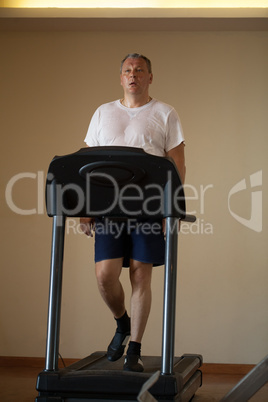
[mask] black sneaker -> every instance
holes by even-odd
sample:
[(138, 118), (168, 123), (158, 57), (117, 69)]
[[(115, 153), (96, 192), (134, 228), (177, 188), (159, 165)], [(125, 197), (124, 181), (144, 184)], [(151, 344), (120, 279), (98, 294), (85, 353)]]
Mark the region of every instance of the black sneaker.
[(130, 336), (130, 332), (129, 331), (125, 333), (120, 333), (116, 331), (116, 332), (111, 342), (108, 347), (107, 352), (107, 357), (109, 361), (115, 361), (122, 357), (123, 353), (124, 355), (124, 350)]
[(124, 365), (123, 367), (124, 371), (143, 372), (144, 370), (143, 363), (140, 356), (138, 355), (127, 355), (125, 358)]

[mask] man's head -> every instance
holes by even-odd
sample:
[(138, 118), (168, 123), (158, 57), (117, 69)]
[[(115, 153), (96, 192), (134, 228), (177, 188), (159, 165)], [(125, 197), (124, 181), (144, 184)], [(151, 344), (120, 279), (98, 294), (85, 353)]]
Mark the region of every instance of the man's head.
[(128, 58), (137, 59), (141, 58), (141, 59), (145, 60), (148, 70), (149, 73), (152, 73), (152, 68), (151, 61), (145, 56), (141, 54), (136, 53), (132, 53), (125, 56), (121, 63), (120, 70), (120, 75), (122, 72), (122, 68), (124, 63)]
[(136, 100), (143, 104), (147, 103), (149, 98), (149, 87), (153, 79), (153, 75), (151, 71), (151, 63), (149, 59), (142, 55), (135, 53), (126, 56), (121, 63), (120, 76), (121, 84), (123, 88), (124, 92), (124, 98), (129, 96), (133, 97), (134, 96)]

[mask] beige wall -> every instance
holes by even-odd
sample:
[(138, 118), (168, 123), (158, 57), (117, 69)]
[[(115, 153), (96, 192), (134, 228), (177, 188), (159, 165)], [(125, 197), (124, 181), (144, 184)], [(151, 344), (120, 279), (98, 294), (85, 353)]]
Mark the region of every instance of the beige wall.
[[(256, 363), (267, 354), (268, 323), (267, 312), (268, 297), (267, 242), (267, 110), (268, 32), (30, 32), (2, 32), (0, 37), (1, 55), (0, 73), (1, 87), (1, 200), (0, 204), (1, 244), (1, 310), (0, 355), (15, 356), (44, 356), (45, 346), (51, 234), (51, 219), (46, 216), (43, 201), (43, 191), (47, 167), (53, 156), (70, 153), (84, 146), (83, 141), (92, 113), (99, 104), (118, 98), (121, 94), (118, 72), (120, 59), (128, 52), (140, 51), (152, 59), (154, 74), (151, 95), (173, 105), (180, 115), (186, 138), (188, 211), (197, 213), (197, 223), (191, 229), (184, 226), (179, 241), (178, 289), (176, 333), (176, 355), (184, 353), (202, 353), (205, 362), (228, 363)], [(114, 322), (97, 292), (94, 274), (93, 255), (93, 241), (77, 233), (77, 221), (70, 220), (67, 228), (62, 309), (62, 321), (60, 351), (63, 357), (82, 357), (96, 350), (105, 349), (114, 331)], [(159, 268), (154, 271), (153, 286), (153, 306), (143, 345), (143, 354), (161, 354), (161, 340), (163, 269)], [(256, 196), (262, 195), (263, 203), (252, 204), (252, 228), (247, 227), (251, 214), (250, 175), (260, 171), (263, 173), (251, 178)], [(247, 189), (232, 195), (228, 209), (228, 195), (233, 187), (245, 178)], [(37, 209), (35, 214), (23, 215), (12, 210), (15, 206), (23, 210)], [(124, 270), (122, 278), (129, 299), (128, 271)], [(25, 174), (12, 186), (11, 180), (19, 173)], [(244, 218), (244, 224), (237, 221), (231, 212)], [(11, 190), (9, 199), (5, 198), (5, 189)]]

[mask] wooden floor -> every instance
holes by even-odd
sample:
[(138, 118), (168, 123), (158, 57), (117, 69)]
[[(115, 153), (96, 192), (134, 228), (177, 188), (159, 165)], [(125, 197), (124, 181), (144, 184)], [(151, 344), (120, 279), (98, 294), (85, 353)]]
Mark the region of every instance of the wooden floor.
[[(36, 380), (38, 373), (41, 371), (40, 368), (18, 367), (0, 367), (0, 402), (34, 402), (37, 395), (35, 388)], [(197, 392), (192, 402), (211, 402), (220, 401), (220, 400), (243, 376), (239, 375), (213, 374), (203, 374), (203, 385)], [(268, 402), (268, 383), (249, 401), (256, 402)]]

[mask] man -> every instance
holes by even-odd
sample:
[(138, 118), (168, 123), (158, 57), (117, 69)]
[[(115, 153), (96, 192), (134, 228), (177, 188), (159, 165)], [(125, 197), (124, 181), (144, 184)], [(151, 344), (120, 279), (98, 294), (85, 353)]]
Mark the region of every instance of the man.
[[(143, 366), (141, 358), (141, 343), (149, 315), (151, 304), (151, 284), (152, 266), (157, 265), (163, 265), (165, 245), (163, 232), (147, 234), (133, 230), (124, 230), (119, 239), (110, 233), (104, 235), (98, 233), (97, 229), (101, 222), (96, 222), (91, 218), (81, 218), (81, 227), (85, 234), (90, 236), (95, 227), (95, 252), (96, 274), (99, 290), (105, 302), (110, 309), (117, 323), (116, 333), (108, 347), (107, 356), (110, 361), (115, 361), (123, 355), (126, 344), (130, 335), (131, 336), (124, 364), (124, 370), (133, 371), (143, 371)], [(149, 88), (153, 78), (150, 60), (145, 56), (134, 53), (126, 56), (121, 63), (120, 76), (123, 93), (122, 99), (102, 105), (96, 111), (91, 120), (85, 141), (88, 146), (129, 146), (142, 148), (147, 152), (155, 155), (172, 157), (178, 169), (183, 183), (185, 178), (184, 138), (178, 115), (172, 107), (154, 99), (149, 94)], [(119, 278), (126, 256), (129, 260), (130, 279), (132, 288), (131, 303), (131, 323), (125, 307), (124, 292)]]

